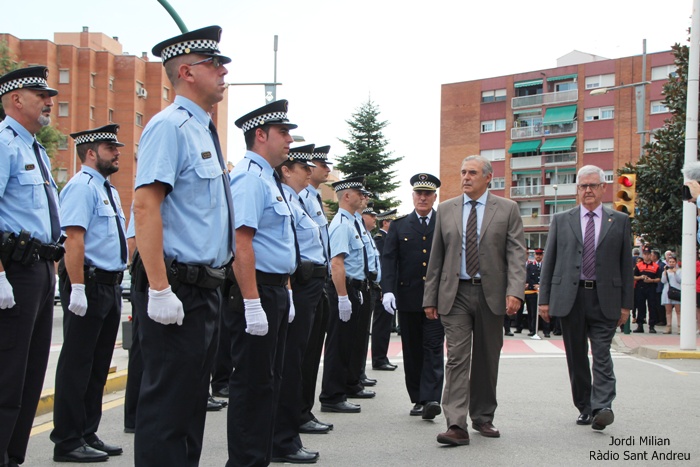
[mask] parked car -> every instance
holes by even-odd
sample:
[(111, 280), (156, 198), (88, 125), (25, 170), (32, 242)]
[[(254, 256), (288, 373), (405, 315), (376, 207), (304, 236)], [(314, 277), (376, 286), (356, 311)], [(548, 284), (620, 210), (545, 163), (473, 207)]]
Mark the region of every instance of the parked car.
[(130, 301), (131, 276), (129, 271), (128, 269), (124, 271), (123, 277), (121, 285), (122, 293), (122, 298), (126, 300)]

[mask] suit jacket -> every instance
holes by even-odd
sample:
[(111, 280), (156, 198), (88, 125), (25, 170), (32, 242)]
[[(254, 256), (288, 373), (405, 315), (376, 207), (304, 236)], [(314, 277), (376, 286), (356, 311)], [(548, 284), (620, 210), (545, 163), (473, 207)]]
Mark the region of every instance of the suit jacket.
[(376, 234), (375, 234), (373, 238), (376, 247), (379, 252), (380, 256), (380, 258), (383, 253), (383, 249), (384, 245), (385, 237), (387, 233), (380, 229), (378, 229)]
[[(540, 280), (539, 304), (549, 304), (549, 314), (556, 317), (567, 316), (573, 307), (578, 290), (582, 263), (583, 242), (580, 218), (580, 205), (571, 210), (555, 215), (551, 221)], [(603, 207), (603, 214), (596, 252), (596, 289), (603, 314), (610, 319), (620, 319), (621, 308), (632, 309), (634, 302), (633, 276), (630, 272), (633, 268), (631, 249), (631, 226), (629, 217), (625, 214)]]
[(542, 264), (538, 267), (537, 262), (528, 262), (526, 268), (527, 277), (526, 282), (526, 290), (535, 290), (535, 285), (539, 284)]
[[(483, 292), (489, 308), (495, 315), (506, 315), (506, 296), (511, 295), (523, 300), (526, 271), (527, 251), (525, 245), (522, 221), (518, 206), (515, 202), (488, 193), (481, 227), (478, 252)], [(423, 303), (423, 307), (437, 307), (439, 314), (449, 314), (453, 306), (458, 287), (461, 262), (465, 261), (462, 250), (462, 239), (466, 220), (462, 220), (463, 195), (441, 203), (438, 207), (431, 254), (428, 266)]]
[(428, 260), (430, 256), (436, 217), (435, 209), (433, 211), (426, 229), (422, 226), (414, 211), (406, 216), (392, 221), (391, 226), (385, 238), (382, 257), (382, 289), (384, 293), (390, 292), (395, 295), (397, 302), (397, 309), (403, 312), (423, 312), (421, 305), (423, 301), (423, 287), (425, 282)]

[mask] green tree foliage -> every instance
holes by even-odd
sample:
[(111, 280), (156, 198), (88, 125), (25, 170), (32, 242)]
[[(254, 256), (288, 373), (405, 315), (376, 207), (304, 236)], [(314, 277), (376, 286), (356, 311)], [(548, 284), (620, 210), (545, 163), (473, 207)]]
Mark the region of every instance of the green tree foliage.
[[(388, 143), (382, 132), (389, 122), (379, 120), (380, 110), (370, 99), (352, 114), (352, 119), (346, 121), (350, 127), (348, 140), (338, 138), (347, 147), (347, 154), (339, 158), (336, 166), (346, 177), (365, 176), (365, 186), (367, 190), (373, 193), (374, 211), (381, 212), (401, 204), (393, 197), (388, 195), (401, 185), (393, 180), (396, 171), (391, 168), (403, 158), (391, 158), (392, 152), (386, 150)], [(333, 213), (337, 212), (337, 203), (327, 203)]]
[(645, 151), (636, 165), (627, 163), (618, 173), (637, 173), (636, 212), (632, 222), (633, 232), (663, 251), (667, 248), (675, 248), (680, 244), (682, 231), (682, 194), (683, 176), (681, 170), (684, 164), (688, 63), (689, 47), (676, 44), (671, 48), (675, 58), (676, 76), (671, 76), (664, 86), (664, 103), (669, 109), (672, 115), (665, 123), (664, 127), (656, 132), (654, 141), (645, 145)]

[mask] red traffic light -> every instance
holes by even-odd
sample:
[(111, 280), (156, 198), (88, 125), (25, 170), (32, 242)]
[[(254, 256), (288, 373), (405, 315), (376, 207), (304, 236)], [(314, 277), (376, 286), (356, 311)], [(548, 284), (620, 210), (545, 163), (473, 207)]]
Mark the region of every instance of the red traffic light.
[(623, 175), (618, 178), (618, 182), (622, 185), (628, 188), (634, 186), (635, 182), (634, 178), (632, 177), (636, 177), (633, 175)]

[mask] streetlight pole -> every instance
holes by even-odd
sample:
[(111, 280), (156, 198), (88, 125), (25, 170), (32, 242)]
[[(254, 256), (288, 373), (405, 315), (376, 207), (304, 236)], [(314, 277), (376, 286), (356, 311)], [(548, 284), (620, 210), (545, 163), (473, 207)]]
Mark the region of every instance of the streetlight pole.
[(262, 82), (240, 83), (226, 83), (226, 86), (264, 86), (265, 92), (265, 102), (269, 103), (273, 102), (277, 100), (276, 95), (276, 88), (278, 85), (282, 85), (282, 83), (277, 82), (277, 61), (278, 39), (278, 35), (274, 35), (274, 71), (273, 82)]

